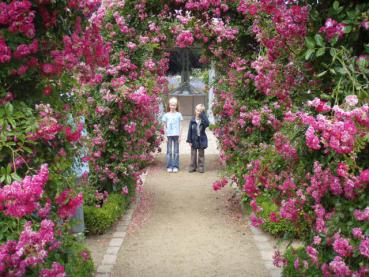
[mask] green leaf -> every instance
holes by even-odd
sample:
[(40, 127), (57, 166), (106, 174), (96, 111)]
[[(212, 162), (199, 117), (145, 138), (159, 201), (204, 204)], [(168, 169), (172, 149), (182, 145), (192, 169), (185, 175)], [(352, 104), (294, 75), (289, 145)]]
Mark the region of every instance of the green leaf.
[(343, 30), (345, 32), (343, 33), (347, 33), (346, 34), (351, 32), (352, 31), (352, 27), (350, 26), (345, 26)]
[(9, 118), (8, 120), (14, 130), (16, 127), (16, 123), (14, 119), (13, 118)]
[(339, 7), (339, 3), (340, 2), (336, 1), (333, 3), (333, 9), (336, 11), (338, 11)]
[(335, 71), (341, 74), (342, 75), (346, 75), (347, 73), (345, 69), (341, 67), (337, 67), (336, 66)]
[(305, 39), (305, 43), (308, 48), (311, 49), (315, 47), (315, 43), (314, 39), (310, 37), (306, 37)]
[(24, 146), (21, 148), (28, 153), (32, 153), (33, 152), (31, 148)]
[(326, 48), (319, 48), (316, 54), (317, 57), (323, 56), (325, 53)]
[(323, 35), (317, 34), (316, 33), (315, 38), (314, 36), (316, 42), (318, 46), (324, 47), (325, 46), (324, 39), (322, 36)]
[(320, 73), (316, 76), (319, 78), (325, 75), (328, 71), (324, 71)]
[(331, 48), (330, 51), (330, 55), (333, 57), (335, 57), (337, 52), (335, 48)]
[(365, 44), (367, 45), (364, 45), (365, 52), (368, 53), (369, 53), (369, 44)]
[(305, 59), (308, 60), (312, 57), (311, 56), (315, 53), (315, 50), (313, 49), (308, 49), (305, 54)]
[(8, 115), (12, 114), (14, 110), (13, 105), (8, 103), (6, 106), (6, 111), (8, 114)]
[(15, 172), (14, 171), (11, 175), (12, 178), (17, 181), (21, 181), (23, 179)]
[(320, 96), (320, 98), (327, 100), (332, 98), (331, 97), (331, 96), (324, 93), (323, 92)]
[(339, 37), (340, 36), (336, 35), (330, 40), (330, 44), (333, 46), (336, 45), (339, 39)]

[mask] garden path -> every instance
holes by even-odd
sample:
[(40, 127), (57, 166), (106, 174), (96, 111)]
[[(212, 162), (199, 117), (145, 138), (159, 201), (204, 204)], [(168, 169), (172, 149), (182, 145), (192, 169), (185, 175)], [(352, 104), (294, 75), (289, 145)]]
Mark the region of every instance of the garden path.
[(149, 170), (142, 199), (135, 212), (112, 272), (110, 276), (147, 277), (188, 276), (225, 276), (229, 277), (244, 276), (253, 276), (257, 277), (270, 276), (269, 272), (264, 265), (252, 233), (245, 223), (239, 208), (238, 200), (230, 201), (232, 196), (232, 188), (226, 188), (219, 192), (212, 191), (212, 183), (217, 180), (220, 166), (218, 154), (215, 145), (215, 138), (210, 134), (210, 145), (206, 155), (206, 170), (204, 174), (186, 172), (189, 160), (188, 150), (183, 138), (180, 148), (181, 152), (181, 162), (182, 170), (178, 173), (166, 173), (165, 168), (165, 154), (158, 155), (155, 163)]

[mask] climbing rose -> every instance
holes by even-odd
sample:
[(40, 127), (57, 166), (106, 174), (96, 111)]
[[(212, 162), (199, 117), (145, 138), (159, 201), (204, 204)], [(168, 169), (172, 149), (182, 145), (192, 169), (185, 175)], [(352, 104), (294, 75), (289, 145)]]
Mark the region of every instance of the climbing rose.
[(75, 197), (73, 199), (72, 190), (68, 189), (70, 190), (66, 190), (59, 195), (55, 200), (59, 207), (57, 211), (57, 213), (61, 218), (66, 219), (71, 217), (75, 215), (77, 208), (81, 206), (83, 202), (83, 197), (82, 193), (80, 193)]
[(126, 187), (125, 185), (122, 189), (122, 194), (127, 195), (129, 193), (127, 185)]
[(287, 260), (284, 258), (283, 257), (281, 253), (277, 249), (274, 254), (272, 258), (273, 258), (273, 264), (277, 267), (281, 267), (287, 264)]
[(306, 251), (309, 256), (313, 262), (314, 264), (318, 264), (318, 251), (313, 247), (309, 245), (308, 247), (307, 245)]
[(356, 106), (358, 103), (358, 99), (356, 95), (350, 95), (346, 97), (345, 100), (348, 105), (352, 106)]
[(351, 272), (349, 268), (345, 263), (342, 258), (343, 257), (337, 256), (336, 256), (332, 262), (330, 262), (329, 266), (332, 271), (337, 275), (335, 276), (350, 276), (351, 274)]
[[(39, 231), (33, 231), (31, 221), (26, 222), (18, 241), (10, 240), (0, 246), (0, 276), (24, 276), (28, 267), (34, 267), (35, 265), (44, 263), (49, 253), (55, 245), (58, 245), (54, 235), (54, 223), (49, 220), (43, 220), (40, 225), (41, 225)], [(13, 272), (13, 275), (7, 275), (3, 273)]]
[(338, 162), (337, 174), (342, 177), (347, 177), (348, 175), (348, 165), (344, 163), (340, 162), (339, 164)]
[(11, 50), (3, 39), (0, 38), (0, 64), (2, 63), (6, 63), (10, 61), (11, 59)]
[(365, 169), (367, 170), (363, 170), (360, 174), (359, 178), (361, 183), (367, 183), (365, 184), (369, 183), (369, 169)]
[(336, 36), (337, 34), (339, 38), (342, 39), (344, 35), (344, 29), (346, 25), (338, 22), (330, 18), (324, 23), (326, 24), (322, 27), (321, 27), (319, 31), (325, 33), (328, 40), (330, 40)]
[(359, 248), (360, 254), (364, 256), (369, 259), (369, 238), (367, 238), (361, 242)]
[(363, 210), (365, 211), (355, 210), (354, 213), (354, 217), (359, 221), (369, 221), (369, 207), (368, 207)]
[(83, 128), (84, 127), (83, 123), (80, 123), (77, 128), (75, 132), (71, 132), (71, 127), (67, 126), (65, 131), (67, 140), (71, 142), (74, 142), (79, 140), (82, 134)]
[(50, 86), (46, 86), (43, 90), (44, 95), (48, 96), (51, 95), (52, 91), (52, 87)]
[(33, 176), (34, 177), (26, 176), (21, 182), (15, 181), (11, 185), (7, 185), (0, 189), (0, 211), (3, 210), (5, 215), (13, 217), (20, 218), (33, 213), (39, 206), (39, 202), (43, 194), (43, 189), (45, 185), (48, 180), (48, 175), (49, 173), (47, 164), (42, 165), (38, 174)]
[(361, 26), (367, 30), (369, 30), (369, 22), (367, 19), (365, 20), (361, 23)]
[(280, 210), (280, 214), (282, 218), (284, 218), (288, 219), (292, 221), (296, 221), (298, 218), (298, 207), (296, 206), (298, 202), (296, 199), (290, 198), (292, 199), (284, 200), (282, 201)]
[(361, 228), (357, 227), (358, 228), (353, 228), (352, 231), (353, 236), (358, 239), (362, 239), (363, 237), (363, 232)]
[(335, 252), (344, 257), (349, 256), (352, 254), (353, 247), (350, 245), (348, 240), (339, 236), (340, 235), (336, 234), (336, 238), (333, 244), (333, 248)]
[(228, 180), (224, 178), (224, 179), (217, 181), (213, 183), (213, 190), (215, 191), (219, 190), (228, 184)]
[(176, 42), (177, 46), (181, 48), (185, 48), (191, 46), (193, 44), (194, 40), (192, 33), (189, 31), (184, 31), (178, 35)]
[(134, 122), (130, 122), (130, 123), (125, 125), (124, 128), (124, 129), (127, 133), (132, 134), (135, 132), (136, 128), (136, 123)]
[(253, 214), (250, 217), (251, 224), (252, 226), (257, 228), (258, 227), (263, 224), (264, 224), (264, 220), (262, 218), (258, 217)]
[(65, 277), (66, 275), (65, 271), (64, 266), (63, 266), (56, 262), (54, 262), (51, 269), (45, 269), (41, 270), (41, 277)]

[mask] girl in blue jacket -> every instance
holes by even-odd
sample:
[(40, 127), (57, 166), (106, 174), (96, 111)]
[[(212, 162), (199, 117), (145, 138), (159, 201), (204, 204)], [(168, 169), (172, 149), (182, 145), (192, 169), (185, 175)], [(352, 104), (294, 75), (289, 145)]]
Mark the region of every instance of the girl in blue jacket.
[(205, 109), (204, 105), (200, 104), (195, 107), (195, 117), (194, 115), (190, 122), (189, 125), (187, 140), (191, 147), (191, 162), (189, 172), (193, 172), (197, 170), (197, 171), (204, 174), (205, 164), (205, 160), (204, 151), (208, 146), (208, 141), (207, 136), (205, 130), (209, 125), (209, 121), (205, 113)]

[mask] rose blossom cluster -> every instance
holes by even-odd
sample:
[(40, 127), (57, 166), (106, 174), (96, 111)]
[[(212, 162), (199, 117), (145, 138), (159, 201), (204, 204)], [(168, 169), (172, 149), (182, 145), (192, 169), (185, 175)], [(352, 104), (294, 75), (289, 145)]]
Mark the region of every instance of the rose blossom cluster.
[(23, 34), (28, 38), (33, 38), (36, 32), (34, 23), (35, 13), (32, 9), (32, 2), (27, 0), (20, 1), (12, 1), (9, 4), (3, 3), (0, 4), (0, 26), (3, 25), (8, 26), (8, 30), (14, 33), (19, 32)]
[(274, 141), (275, 147), (277, 151), (280, 155), (286, 159), (295, 160), (297, 160), (298, 159), (297, 150), (293, 147), (288, 139), (282, 134), (278, 132), (274, 136)]
[(55, 201), (58, 206), (58, 208), (57, 213), (60, 218), (65, 219), (71, 218), (71, 217), (75, 215), (76, 212), (78, 207), (80, 207), (83, 203), (83, 195), (84, 194), (80, 193), (74, 197), (75, 193), (70, 189), (66, 189), (68, 190), (63, 191), (60, 195), (56, 197)]
[(0, 274), (6, 274), (3, 276), (24, 276), (28, 268), (34, 267), (40, 264), (43, 264), (45, 260), (48, 256), (49, 252), (53, 251), (59, 247), (59, 242), (55, 239), (54, 232), (55, 224), (50, 220), (43, 220), (40, 225), (40, 229), (37, 231), (33, 231), (32, 226), (32, 222), (29, 221), (25, 224), (18, 241), (10, 240), (0, 246)]
[[(317, 110), (322, 112), (333, 111), (335, 116), (329, 117), (319, 114), (315, 117), (312, 116), (305, 113), (299, 113), (295, 115), (300, 118), (302, 123), (308, 126), (305, 136), (306, 136), (306, 142), (308, 147), (315, 150), (319, 150), (323, 145), (332, 149), (336, 152), (342, 154), (352, 153), (356, 140), (368, 128), (369, 124), (368, 116), (369, 114), (369, 107), (366, 105), (349, 110), (345, 110), (337, 106), (331, 108), (322, 101), (318, 99), (315, 99), (307, 104), (314, 107)], [(353, 106), (357, 104), (357, 99), (354, 97), (347, 97), (346, 101), (348, 105)]]
[(45, 164), (41, 166), (40, 170), (37, 175), (31, 176), (27, 176), (20, 182), (16, 181), (9, 185), (0, 188), (0, 209), (5, 215), (18, 218), (21, 218), (27, 215), (31, 215), (36, 209), (40, 207), (39, 201), (41, 200), (44, 191), (44, 187), (48, 180), (49, 173), (48, 166)]
[(176, 45), (181, 48), (183, 48), (190, 47), (194, 42), (194, 38), (191, 31), (187, 30), (180, 32), (177, 37), (176, 41)]
[(214, 20), (212, 26), (211, 25), (212, 30), (215, 34), (217, 38), (217, 43), (220, 43), (225, 40), (235, 40), (237, 36), (238, 32), (238, 30), (236, 29), (226, 25), (223, 21), (219, 20)]
[(84, 125), (83, 123), (79, 123), (75, 131), (73, 133), (70, 126), (67, 126), (65, 130), (66, 138), (69, 142), (77, 142), (81, 138), (83, 129), (84, 129)]
[(345, 34), (344, 29), (346, 25), (342, 23), (338, 23), (338, 22), (330, 18), (328, 18), (325, 23), (324, 26), (321, 27), (319, 31), (325, 34), (328, 40), (330, 40), (336, 36), (338, 36), (339, 39), (342, 39), (344, 35)]
[(217, 191), (218, 190), (219, 190), (224, 187), (228, 184), (228, 180), (224, 178), (224, 179), (219, 180), (213, 183), (213, 190)]
[(54, 140), (59, 132), (61, 131), (63, 127), (59, 122), (58, 117), (59, 117), (50, 106), (49, 104), (38, 104), (40, 105), (36, 105), (36, 110), (38, 110), (39, 111), (40, 119), (38, 123), (38, 129), (36, 133), (32, 135), (32, 139), (36, 140), (39, 139), (47, 141)]

